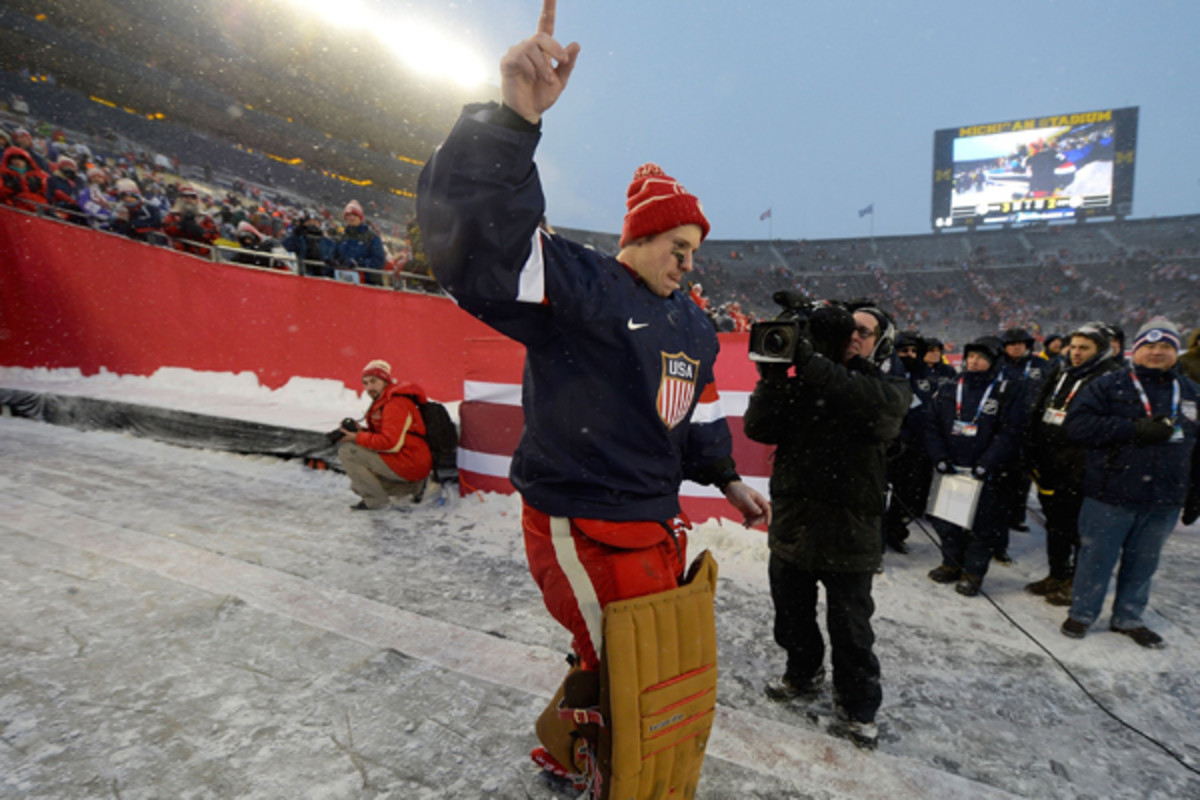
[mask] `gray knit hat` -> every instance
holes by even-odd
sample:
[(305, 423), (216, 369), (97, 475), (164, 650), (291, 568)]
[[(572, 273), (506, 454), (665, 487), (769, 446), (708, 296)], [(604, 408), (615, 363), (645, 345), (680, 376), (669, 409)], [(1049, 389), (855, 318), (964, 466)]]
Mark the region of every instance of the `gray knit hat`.
[(1182, 347), (1182, 336), (1179, 327), (1165, 317), (1158, 316), (1150, 319), (1139, 329), (1135, 337), (1132, 350), (1136, 351), (1141, 345), (1152, 342), (1167, 341), (1171, 343), (1177, 351)]

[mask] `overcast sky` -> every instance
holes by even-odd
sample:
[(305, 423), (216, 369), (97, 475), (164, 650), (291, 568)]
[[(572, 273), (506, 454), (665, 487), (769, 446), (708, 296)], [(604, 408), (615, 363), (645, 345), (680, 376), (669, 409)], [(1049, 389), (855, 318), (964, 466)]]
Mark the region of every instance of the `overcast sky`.
[[(1200, 102), (1200, 2), (1027, 2), (842, 0), (790, 2), (740, 2), (700, 0), (559, 0), (557, 39), (583, 45), (578, 66), (561, 102), (546, 115), (538, 159), (553, 224), (609, 231), (619, 230), (626, 186), (638, 164), (654, 160), (702, 199), (717, 238), (829, 238), (877, 234), (916, 234), (930, 232), (933, 132), (939, 128), (1126, 106), (1140, 107), (1133, 217), (1200, 213)], [(534, 30), (542, 0), (376, 0), (382, 14), (420, 13), (459, 32), (495, 73), (502, 51)], [(873, 203), (874, 220), (856, 212)], [(771, 208), (770, 227), (759, 215)]]

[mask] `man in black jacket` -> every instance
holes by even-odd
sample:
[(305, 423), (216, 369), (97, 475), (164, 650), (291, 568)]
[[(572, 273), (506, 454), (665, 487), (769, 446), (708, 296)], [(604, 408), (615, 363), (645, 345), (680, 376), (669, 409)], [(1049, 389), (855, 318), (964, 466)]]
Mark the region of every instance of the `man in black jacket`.
[(795, 377), (789, 377), (787, 364), (765, 364), (744, 418), (746, 436), (777, 447), (770, 484), (774, 516), (769, 528), (769, 575), (775, 610), (774, 637), (788, 654), (785, 675), (767, 686), (767, 696), (781, 701), (818, 693), (824, 680), (824, 642), (816, 620), (818, 583), (825, 586), (836, 705), (840, 721), (856, 744), (872, 747), (878, 737), (874, 719), (882, 699), (879, 662), (873, 652), (871, 581), (881, 561), (881, 530), (885, 499), (886, 445), (897, 437), (913, 394), (905, 378), (881, 373), (877, 364), (889, 355), (895, 335), (893, 324), (883, 312), (867, 306), (853, 312), (831, 305), (815, 312), (795, 360)]
[(1064, 425), (1066, 414), (1080, 390), (1096, 377), (1121, 368), (1111, 356), (1108, 336), (1099, 323), (1088, 323), (1069, 334), (1065, 367), (1051, 374), (1042, 386), (1031, 416), (1026, 450), (1045, 518), (1046, 544), (1049, 575), (1024, 587), (1031, 593), (1044, 596), (1053, 605), (1068, 606), (1071, 602), (1071, 584), (1079, 542), (1077, 521), (1083, 501), (1084, 445), (1069, 440)]

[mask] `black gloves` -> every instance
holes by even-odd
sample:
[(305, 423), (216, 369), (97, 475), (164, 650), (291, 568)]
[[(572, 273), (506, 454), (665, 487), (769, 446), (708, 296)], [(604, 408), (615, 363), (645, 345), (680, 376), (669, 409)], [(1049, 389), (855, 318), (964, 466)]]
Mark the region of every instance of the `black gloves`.
[(1169, 418), (1165, 415), (1159, 415), (1152, 418), (1137, 419), (1134, 423), (1134, 442), (1141, 445), (1150, 445), (1163, 443), (1170, 439), (1174, 432), (1174, 426)]
[(952, 475), (957, 474), (957, 470), (949, 461), (941, 460), (936, 463), (935, 468), (938, 473), (946, 475)]

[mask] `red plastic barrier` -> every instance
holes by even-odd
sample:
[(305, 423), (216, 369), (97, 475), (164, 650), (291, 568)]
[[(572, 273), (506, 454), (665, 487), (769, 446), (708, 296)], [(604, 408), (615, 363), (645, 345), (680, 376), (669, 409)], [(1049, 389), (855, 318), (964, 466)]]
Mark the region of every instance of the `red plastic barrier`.
[(461, 399), (465, 338), (494, 333), (444, 297), (384, 290), (208, 261), (121, 237), (0, 208), (0, 365), (79, 369), (88, 376), (104, 368), (118, 374), (148, 375), (165, 366), (224, 372), (253, 371), (264, 386), (277, 389), (294, 376), (340, 380), (359, 391), (361, 366), (374, 357), (388, 360), (397, 376), (419, 383), (432, 398), (447, 401)]
[[(462, 399), (460, 465), (464, 488), (512, 492), (506, 473), (524, 423), (519, 399), (525, 349), (496, 333), (443, 297), (388, 291), (258, 269), (216, 263), (109, 234), (0, 208), (0, 366), (78, 368), (87, 376), (104, 368), (116, 374), (148, 375), (165, 366), (220, 372), (253, 371), (262, 385), (276, 389), (295, 376), (340, 380), (358, 391), (361, 367), (372, 358), (388, 359), (396, 376), (419, 383), (432, 398), (447, 401)], [(734, 454), (741, 474), (765, 493), (769, 448), (744, 439), (740, 420), (757, 375), (746, 355), (747, 334), (723, 334), (715, 374), (734, 439)], [(735, 514), (715, 488), (684, 484), (684, 507), (695, 520)]]

